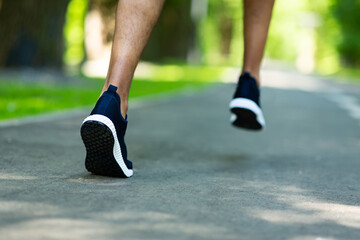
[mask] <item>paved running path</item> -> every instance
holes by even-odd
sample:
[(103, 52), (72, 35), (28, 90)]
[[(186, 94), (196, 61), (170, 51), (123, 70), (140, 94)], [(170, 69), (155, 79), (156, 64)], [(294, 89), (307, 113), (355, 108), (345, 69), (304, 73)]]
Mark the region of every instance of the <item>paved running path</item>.
[(228, 103), (233, 92), (234, 84), (219, 84), (201, 92), (137, 104), (129, 113), (129, 129), (127, 135), (129, 155), (135, 166), (135, 176), (129, 179), (118, 179), (95, 176), (86, 172), (84, 165), (85, 150), (80, 139), (79, 127), (87, 112), (79, 111), (63, 116), (15, 125), (3, 124), (0, 128), (0, 240), (22, 239), (207, 239), (360, 239), (360, 87), (335, 83), (289, 73), (267, 71), (264, 76), (265, 80), (262, 101), (268, 127), (263, 131), (256, 133), (234, 129), (229, 124)]

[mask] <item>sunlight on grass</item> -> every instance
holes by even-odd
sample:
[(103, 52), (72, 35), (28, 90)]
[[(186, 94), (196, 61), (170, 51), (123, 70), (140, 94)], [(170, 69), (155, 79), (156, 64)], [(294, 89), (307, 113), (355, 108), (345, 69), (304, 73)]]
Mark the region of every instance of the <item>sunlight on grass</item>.
[(352, 82), (356, 83), (360, 83), (360, 69), (348, 68), (341, 68), (338, 72), (332, 75), (331, 76), (331, 77), (335, 77), (338, 79)]
[[(6, 119), (67, 109), (84, 106), (92, 106), (98, 98), (104, 82), (104, 78), (90, 78), (74, 79), (73, 83), (49, 82), (39, 82), (23, 81), (20, 79), (0, 79), (0, 119)], [(179, 64), (156, 65), (146, 63), (139, 67), (140, 70), (133, 81), (130, 92), (130, 99), (167, 92), (173, 93), (179, 90), (194, 88), (200, 88), (206, 85), (210, 82), (219, 81), (226, 67), (194, 66)]]
[(227, 68), (223, 66), (217, 66), (195, 65), (189, 65), (173, 64), (159, 65), (148, 63), (141, 62), (135, 74), (139, 78), (148, 78), (149, 80), (170, 81), (191, 81), (210, 82), (219, 81), (222, 74)]
[[(83, 106), (90, 106), (94, 104), (99, 96), (103, 83), (104, 79), (87, 79), (82, 86), (63, 85), (59, 84), (31, 83), (26, 83), (17, 81), (3, 80), (0, 81), (0, 119), (5, 119), (49, 112)], [(205, 85), (205, 82), (198, 82), (180, 81), (174, 82), (154, 81), (135, 79), (130, 92), (130, 99), (171, 91), (171, 92), (187, 88), (198, 88)]]

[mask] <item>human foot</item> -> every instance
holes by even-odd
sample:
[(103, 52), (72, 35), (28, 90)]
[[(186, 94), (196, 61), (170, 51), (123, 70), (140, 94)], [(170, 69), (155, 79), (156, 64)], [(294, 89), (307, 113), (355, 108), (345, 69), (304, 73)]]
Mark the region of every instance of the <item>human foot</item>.
[(251, 76), (249, 72), (245, 72), (240, 76), (237, 87), (232, 100), (229, 107), (232, 114), (230, 120), (233, 125), (237, 127), (254, 130), (261, 130), (265, 125), (265, 121), (260, 105), (260, 92), (255, 78)]
[(95, 174), (116, 177), (129, 177), (133, 175), (132, 163), (127, 158), (127, 151), (124, 139), (128, 120), (122, 117), (120, 110), (120, 105), (121, 101), (119, 95), (116, 93), (117, 87), (110, 85), (107, 91), (104, 92), (98, 100), (90, 115), (83, 122), (81, 128), (81, 136), (86, 148), (86, 152), (85, 166), (88, 171)]

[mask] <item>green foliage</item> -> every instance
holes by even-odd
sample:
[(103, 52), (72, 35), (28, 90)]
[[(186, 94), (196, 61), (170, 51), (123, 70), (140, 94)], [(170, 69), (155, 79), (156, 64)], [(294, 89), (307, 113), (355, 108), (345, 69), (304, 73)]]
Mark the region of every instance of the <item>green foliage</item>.
[[(309, 35), (313, 37), (316, 44), (315, 54), (316, 68), (320, 73), (330, 74), (340, 70), (340, 58), (342, 63), (348, 66), (360, 66), (360, 29), (359, 25), (360, 21), (360, 0), (321, 0), (315, 1), (307, 0), (303, 1), (291, 0), (286, 1), (276, 1), (275, 4), (267, 45), (265, 52), (265, 56), (269, 58), (295, 62), (299, 52), (304, 51), (301, 44)], [(231, 52), (227, 63), (236, 64), (240, 62), (243, 49), (242, 32), (242, 7), (239, 1), (223, 0), (221, 1), (209, 1), (208, 16), (201, 23), (200, 32), (202, 49), (206, 63), (224, 63), (223, 55), (221, 57), (221, 38), (219, 32), (222, 13), (226, 15), (233, 21), (233, 32), (231, 42)], [(313, 30), (306, 25), (307, 17), (310, 14), (318, 18), (319, 22), (315, 24)]]
[[(315, 1), (307, 0), (302, 1), (292, 0), (276, 1), (265, 53), (265, 57), (291, 62), (295, 62), (300, 52), (304, 51), (301, 43), (310, 36), (315, 42), (315, 52), (316, 68), (320, 73), (330, 74), (339, 71), (342, 63), (347, 66), (360, 66), (360, 60), (360, 8), (360, 0), (319, 0)], [(190, 0), (185, 1), (167, 0), (163, 12), (142, 57), (148, 60), (164, 61), (170, 57), (182, 60), (186, 59), (189, 49), (195, 46), (188, 39), (195, 39), (193, 35), (197, 33), (197, 46), (201, 52), (203, 63), (213, 65), (234, 64), (238, 66), (242, 62), (243, 44), (243, 11), (242, 0), (229, 0), (207, 1), (207, 15), (196, 22), (196, 33), (193, 32), (194, 24), (190, 18)], [(67, 64), (78, 64), (83, 60), (84, 56), (83, 37), (84, 39), (83, 21), (87, 10), (88, 0), (71, 0), (68, 8), (67, 23), (64, 31), (67, 43), (67, 50), (64, 58)], [(101, 4), (101, 9), (109, 8), (113, 10), (117, 0), (92, 0), (91, 3)], [(320, 21), (312, 28), (304, 25), (308, 13), (318, 17)]]
[(337, 21), (333, 16), (331, 10), (334, 0), (322, 0), (314, 1), (308, 0), (304, 2), (303, 9), (318, 14), (320, 20), (319, 25), (315, 29), (315, 33), (316, 51), (315, 55), (316, 63), (316, 70), (323, 74), (332, 74), (340, 70), (339, 52), (337, 50), (337, 46), (340, 40), (341, 34), (339, 30), (339, 26)]
[[(200, 41), (200, 45), (205, 63), (210, 64), (222, 64), (226, 63), (239, 65), (242, 60), (243, 46), (243, 10), (242, 1), (232, 0), (223, 0), (219, 1), (209, 1), (208, 10), (208, 15), (200, 23), (199, 31)], [(275, 6), (265, 55), (270, 58), (291, 61), (295, 61), (297, 55), (299, 42), (303, 33), (299, 24), (299, 20), (300, 10), (304, 7), (302, 1), (292, 0), (278, 1)], [(222, 22), (227, 19), (232, 22), (230, 51), (228, 55), (224, 55), (222, 51), (223, 40), (221, 36)]]
[(66, 50), (64, 56), (64, 62), (68, 65), (76, 65), (82, 62), (85, 56), (84, 45), (84, 39), (85, 35), (84, 26), (84, 22), (87, 11), (88, 5), (88, 0), (71, 0), (68, 6), (66, 17), (66, 23), (64, 29), (64, 35), (66, 43)]
[(333, 13), (340, 27), (341, 35), (341, 39), (338, 48), (339, 52), (344, 64), (349, 66), (360, 67), (360, 11), (360, 0), (335, 0), (332, 9)]
[(200, 21), (198, 29), (200, 48), (202, 52), (204, 63), (214, 65), (214, 64), (235, 63), (240, 63), (241, 59), (241, 52), (243, 51), (242, 24), (242, 18), (243, 14), (242, 7), (242, 1), (234, 0), (222, 0), (218, 1), (208, 1), (208, 7), (207, 16)]
[(276, 1), (273, 11), (273, 15), (271, 23), (265, 52), (265, 56), (274, 59), (279, 59), (294, 62), (296, 59), (298, 51), (299, 42), (302, 36), (302, 30), (299, 23), (300, 13), (302, 12), (298, 11), (303, 7), (303, 2), (296, 0), (289, 0), (285, 1)]

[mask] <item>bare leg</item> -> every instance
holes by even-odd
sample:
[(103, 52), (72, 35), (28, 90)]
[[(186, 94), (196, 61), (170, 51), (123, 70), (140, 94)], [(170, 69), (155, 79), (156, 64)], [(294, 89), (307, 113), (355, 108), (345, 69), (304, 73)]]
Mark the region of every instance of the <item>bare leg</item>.
[(147, 42), (151, 32), (160, 14), (164, 1), (165, 0), (119, 0), (116, 16), (116, 21), (114, 38), (111, 55), (110, 63), (106, 80), (102, 92), (106, 91), (106, 90), (110, 84), (114, 85), (118, 87), (117, 91), (121, 99), (121, 112), (124, 118), (125, 117), (128, 109), (128, 96), (134, 72), (142, 52)]
[(244, 0), (244, 56), (242, 72), (249, 72), (258, 80), (257, 84), (260, 86), (259, 72), (267, 37), (270, 22), (274, 3), (274, 0)]

